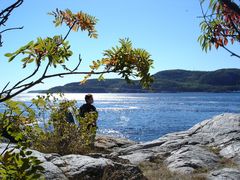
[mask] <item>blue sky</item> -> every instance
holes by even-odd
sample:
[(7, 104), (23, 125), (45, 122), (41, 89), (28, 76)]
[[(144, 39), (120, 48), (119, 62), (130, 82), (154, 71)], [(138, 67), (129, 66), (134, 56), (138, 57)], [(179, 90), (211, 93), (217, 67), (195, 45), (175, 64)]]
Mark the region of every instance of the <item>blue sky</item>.
[[(24, 69), (21, 68), (21, 63), (19, 59), (9, 64), (3, 54), (16, 50), (17, 48), (38, 37), (44, 37), (57, 35), (66, 33), (67, 29), (63, 27), (55, 28), (52, 22), (53, 18), (46, 13), (58, 8), (63, 9), (69, 8), (74, 12), (83, 11), (92, 15), (99, 19), (99, 21), (96, 27), (99, 35), (98, 39), (89, 39), (86, 32), (71, 33), (69, 39), (74, 55), (68, 65), (73, 67), (77, 62), (78, 54), (81, 54), (83, 61), (82, 65), (79, 69), (86, 71), (91, 61), (101, 58), (103, 50), (107, 49), (118, 44), (118, 39), (127, 37), (131, 39), (135, 47), (143, 48), (150, 52), (154, 61), (154, 67), (151, 71), (152, 74), (162, 70), (176, 69), (197, 70), (214, 70), (222, 68), (236, 68), (240, 67), (240, 61), (236, 58), (232, 57), (222, 49), (216, 50), (215, 49), (208, 53), (203, 52), (197, 40), (200, 33), (199, 24), (201, 20), (197, 17), (201, 15), (199, 0), (189, 0), (185, 1), (173, 0), (169, 1), (153, 0), (68, 0), (43, 0), (39, 1), (25, 0), (22, 6), (15, 10), (6, 25), (8, 27), (24, 26), (24, 30), (18, 30), (4, 33), (3, 38), (4, 43), (2, 48), (0, 48), (0, 58), (1, 74), (0, 79), (1, 83), (0, 87), (3, 87), (9, 80), (12, 84), (31, 73), (34, 68), (34, 65)], [(80, 81), (82, 76), (69, 76), (64, 78), (56, 78), (44, 81), (46, 82), (31, 89), (46, 89), (54, 86), (63, 85), (67, 83)], [(116, 75), (111, 74), (104, 76), (107, 78), (116, 78)], [(1, 6), (7, 6), (10, 1), (2, 1)], [(54, 70), (51, 72), (56, 72), (59, 70)]]

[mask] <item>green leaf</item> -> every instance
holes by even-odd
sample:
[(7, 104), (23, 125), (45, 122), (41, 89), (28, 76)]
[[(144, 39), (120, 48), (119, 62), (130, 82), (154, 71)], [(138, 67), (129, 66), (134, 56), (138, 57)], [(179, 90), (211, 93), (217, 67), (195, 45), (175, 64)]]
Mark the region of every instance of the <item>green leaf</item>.
[(6, 53), (5, 55), (6, 57), (10, 57), (14, 55), (11, 53)]
[(9, 62), (10, 62), (17, 56), (15, 55), (13, 56), (11, 56), (8, 61)]
[(103, 74), (101, 74), (98, 78), (99, 82), (100, 81), (104, 80)]
[(32, 151), (26, 151), (26, 155), (28, 155), (28, 156), (32, 154)]

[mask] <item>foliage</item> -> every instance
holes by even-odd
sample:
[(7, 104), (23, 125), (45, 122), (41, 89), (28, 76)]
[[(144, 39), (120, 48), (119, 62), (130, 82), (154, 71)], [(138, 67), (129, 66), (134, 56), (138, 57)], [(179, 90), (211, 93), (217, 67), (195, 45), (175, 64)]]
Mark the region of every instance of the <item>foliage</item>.
[(95, 26), (97, 22), (97, 19), (93, 16), (87, 14), (81, 11), (75, 14), (74, 13), (73, 14), (71, 10), (67, 9), (64, 11), (56, 9), (56, 10), (49, 14), (54, 16), (55, 18), (56, 19), (52, 22), (56, 25), (54, 26), (58, 26), (62, 25), (63, 22), (70, 28), (75, 31), (79, 31), (77, 30), (81, 29), (81, 31), (88, 31), (88, 36), (91, 38), (97, 38), (97, 31), (95, 30)]
[(52, 65), (56, 68), (58, 64), (62, 64), (65, 63), (72, 54), (72, 51), (70, 50), (70, 46), (67, 41), (63, 41), (63, 39), (59, 36), (55, 36), (52, 38), (49, 37), (45, 39), (39, 38), (38, 37), (36, 42), (32, 41), (27, 44), (16, 51), (12, 53), (8, 53), (4, 55), (9, 58), (8, 62), (10, 62), (20, 54), (27, 55), (21, 60), (23, 63), (23, 68), (25, 68), (27, 64), (34, 62), (35, 62), (37, 66), (39, 66), (41, 62), (39, 61), (44, 61), (47, 57), (50, 66)]
[[(58, 153), (62, 155), (69, 154), (84, 154), (92, 150), (93, 145), (96, 134), (97, 125), (96, 127), (97, 114), (95, 113), (88, 114), (83, 118), (79, 116), (78, 109), (76, 105), (76, 101), (72, 101), (66, 100), (61, 101), (57, 98), (53, 96), (49, 94), (46, 96), (40, 96), (32, 101), (36, 104), (39, 117), (43, 116), (45, 114), (49, 113), (49, 120), (47, 125), (46, 123), (46, 130), (40, 128), (34, 129), (29, 135), (30, 140), (31, 138), (32, 148), (33, 148), (42, 152), (51, 153)], [(69, 112), (74, 116), (80, 125), (80, 127), (72, 123), (68, 123), (67, 116)], [(54, 128), (49, 128), (49, 126), (52, 127)]]
[(86, 112), (85, 117), (78, 117), (78, 118), (80, 125), (80, 138), (82, 142), (82, 145), (87, 146), (93, 147), (94, 145), (95, 138), (96, 134), (97, 126), (96, 121), (98, 117), (98, 116), (97, 112), (90, 112), (92, 113), (87, 113)]
[(0, 175), (1, 179), (5, 180), (6, 179), (15, 179), (24, 180), (43, 179), (41, 171), (43, 173), (44, 169), (41, 165), (41, 161), (36, 158), (38, 157), (31, 156), (32, 152), (27, 150), (26, 150), (24, 146), (20, 146), (19, 148), (18, 146), (18, 151), (13, 149), (15, 149), (16, 148), (12, 148), (4, 153), (4, 154), (0, 156)]
[[(153, 81), (153, 79), (149, 72), (150, 68), (152, 67), (153, 61), (150, 57), (151, 56), (146, 50), (138, 48), (133, 48), (132, 46), (132, 42), (128, 39), (120, 39), (119, 42), (121, 46), (119, 47), (117, 46), (107, 50), (105, 50), (103, 54), (105, 57), (100, 60), (94, 61), (93, 61), (91, 66), (89, 67), (93, 70), (86, 77), (85, 75), (85, 79), (83, 82), (90, 77), (93, 72), (103, 65), (104, 65), (105, 70), (109, 72), (113, 72), (117, 73), (128, 82), (130, 82), (130, 77), (135, 78), (139, 77), (140, 79), (140, 84), (144, 87), (148, 88)], [(99, 79), (103, 79), (103, 73), (102, 73), (99, 78)]]
[[(82, 83), (86, 81), (92, 74), (100, 75), (98, 79), (103, 79), (103, 75), (107, 73), (117, 73), (128, 82), (130, 82), (130, 78), (140, 78), (140, 84), (144, 87), (149, 87), (153, 80), (149, 72), (149, 71), (152, 66), (153, 61), (150, 57), (150, 55), (146, 50), (133, 47), (131, 41), (128, 39), (120, 39), (120, 47), (117, 46), (104, 51), (104, 56), (102, 59), (94, 61), (92, 65), (90, 65), (90, 70), (85, 72), (78, 70), (82, 60), (79, 55), (79, 61), (77, 65), (74, 69), (69, 69), (66, 64), (72, 55), (68, 41), (66, 39), (71, 31), (79, 31), (80, 28), (83, 31), (88, 31), (89, 38), (96, 38), (97, 34), (95, 27), (97, 20), (96, 18), (85, 13), (79, 12), (75, 14), (68, 10), (63, 11), (58, 9), (49, 14), (55, 16), (54, 22), (56, 26), (62, 25), (64, 23), (70, 28), (64, 37), (58, 36), (44, 38), (39, 38), (35, 41), (32, 41), (21, 47), (13, 53), (6, 53), (5, 56), (8, 57), (8, 61), (10, 62), (17, 58), (21, 58), (24, 68), (29, 64), (35, 62), (36, 66), (35, 70), (31, 74), (8, 89), (9, 82), (5, 87), (0, 94), (0, 102), (7, 100), (32, 87), (37, 84), (42, 83), (44, 79), (55, 77), (62, 77), (62, 76), (75, 74), (86, 75)], [(49, 69), (51, 66), (56, 67), (60, 66), (65, 71), (55, 74), (49, 74)], [(37, 77), (37, 72), (41, 71), (39, 67), (44, 67), (41, 73), (43, 74)], [(30, 81), (34, 76), (37, 80)], [(99, 71), (99, 69), (104, 69), (103, 71)], [(44, 66), (44, 62), (47, 64)]]
[(239, 43), (240, 41), (240, 9), (239, 5), (237, 5), (236, 1), (224, 0), (209, 0), (209, 5), (207, 10), (205, 13), (203, 7), (205, 0), (201, 0), (201, 4), (203, 16), (203, 20), (200, 24), (201, 29), (202, 33), (197, 40), (201, 43), (202, 49), (206, 51), (211, 50), (211, 49), (213, 45), (217, 49), (220, 47), (222, 47), (232, 54), (231, 55), (235, 56), (239, 58), (240, 58), (240, 56), (226, 48), (230, 41), (232, 45), (235, 42)]
[[(152, 81), (149, 71), (152, 65), (152, 61), (149, 54), (146, 50), (133, 48), (130, 39), (120, 40), (121, 47), (113, 48), (104, 52), (104, 58), (100, 60), (94, 61), (89, 71), (77, 71), (80, 65), (82, 60), (79, 54), (79, 61), (75, 68), (69, 69), (65, 63), (69, 60), (73, 53), (67, 40), (68, 36), (71, 31), (87, 31), (90, 38), (97, 38), (97, 33), (95, 26), (97, 22), (96, 18), (83, 12), (73, 13), (68, 9), (63, 11), (57, 9), (49, 14), (54, 16), (54, 23), (56, 27), (66, 23), (68, 30), (65, 36), (58, 35), (44, 38), (39, 37), (36, 41), (31, 41), (14, 52), (5, 54), (9, 62), (18, 59), (22, 61), (24, 69), (30, 64), (36, 63), (35, 69), (28, 75), (14, 84), (10, 87), (9, 81), (0, 92), (0, 103), (5, 107), (5, 111), (0, 114), (0, 131), (1, 135), (9, 138), (13, 142), (17, 142), (18, 146), (13, 147), (10, 149), (8, 145), (0, 157), (1, 162), (0, 177), (4, 179), (11, 179), (17, 177), (17, 179), (34, 179), (38, 178), (43, 170), (40, 166), (41, 162), (31, 155), (30, 151), (25, 150), (28, 147), (34, 147), (40, 150), (52, 152), (59, 152), (60, 154), (77, 153), (84, 151), (92, 146), (96, 132), (96, 126), (89, 125), (96, 123), (97, 114), (90, 114), (83, 118), (77, 116), (76, 102), (72, 101), (68, 101), (60, 102), (56, 99), (50, 100), (50, 96), (35, 98), (29, 106), (21, 102), (12, 101), (12, 98), (49, 78), (75, 74), (83, 75), (87, 75), (83, 81), (85, 82), (92, 74), (98, 74), (101, 80), (104, 73), (117, 73), (129, 82), (131, 77), (136, 78), (140, 78), (140, 82), (144, 87), (148, 87)], [(11, 12), (22, 4), (24, 0), (19, 0), (1, 11), (0, 16), (0, 26), (4, 26)], [(45, 131), (38, 127), (36, 119), (40, 118), (44, 120), (47, 116), (50, 113), (50, 118), (49, 122), (54, 126), (53, 132)], [(72, 108), (75, 116), (81, 124), (80, 128), (75, 125), (67, 123), (65, 118), (68, 108)], [(59, 73), (51, 74), (49, 72), (50, 67), (62, 67), (63, 71)], [(0, 46), (2, 46), (2, 33), (15, 29), (22, 29), (22, 27), (17, 28), (11, 28), (0, 31)], [(101, 65), (103, 71), (97, 71)], [(37, 107), (37, 113), (32, 107)]]
[[(26, 149), (30, 144), (30, 140), (28, 139), (28, 135), (32, 128), (25, 125), (35, 122), (35, 113), (31, 106), (32, 105), (27, 105), (22, 102), (13, 101), (9, 100), (4, 103), (5, 109), (3, 113), (0, 113), (0, 130), (1, 136), (7, 137), (11, 140), (1, 154), (0, 159), (0, 177), (3, 179), (38, 179), (42, 176), (43, 168), (40, 161), (35, 157), (31, 155), (33, 153)], [(11, 141), (18, 144), (13, 147), (9, 148)]]
[(26, 124), (29, 124), (35, 122), (35, 113), (33, 109), (31, 107), (32, 105), (27, 106), (25, 103), (16, 101), (8, 100), (3, 104), (5, 107), (5, 111), (2, 113), (0, 113), (0, 120), (1, 118), (0, 125), (0, 133), (9, 136), (12, 141), (21, 143), (23, 145), (27, 145), (28, 143), (27, 137), (26, 136), (26, 132), (31, 131), (31, 127), (30, 126), (26, 126)]

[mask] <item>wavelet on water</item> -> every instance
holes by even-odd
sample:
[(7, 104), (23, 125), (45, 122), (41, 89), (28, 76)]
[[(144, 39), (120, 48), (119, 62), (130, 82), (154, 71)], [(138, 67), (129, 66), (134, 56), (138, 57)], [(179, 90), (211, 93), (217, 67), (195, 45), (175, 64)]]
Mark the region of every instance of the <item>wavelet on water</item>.
[[(94, 93), (93, 95), (95, 100), (94, 104), (99, 112), (99, 117), (97, 122), (98, 126), (98, 134), (106, 134), (119, 137), (126, 137), (132, 140), (141, 141), (147, 141), (159, 138), (161, 136), (167, 133), (172, 132), (185, 130), (204, 119), (207, 119), (220, 114), (228, 112), (233, 113), (240, 113), (240, 93), (148, 93), (150, 94), (144, 93), (118, 94), (110, 93), (106, 94), (100, 93)], [(77, 105), (80, 106), (84, 100), (85, 93), (66, 93), (64, 98), (77, 100)], [(29, 103), (31, 99), (40, 94), (28, 93), (20, 95), (15, 99)], [(3, 107), (0, 108), (3, 112)]]

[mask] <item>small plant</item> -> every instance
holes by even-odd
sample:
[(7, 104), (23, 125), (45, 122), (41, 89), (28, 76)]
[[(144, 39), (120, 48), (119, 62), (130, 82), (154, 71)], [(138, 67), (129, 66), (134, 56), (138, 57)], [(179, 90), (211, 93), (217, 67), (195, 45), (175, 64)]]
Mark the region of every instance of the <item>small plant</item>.
[(209, 146), (208, 145), (207, 150), (217, 155), (219, 155), (221, 150), (219, 147)]

